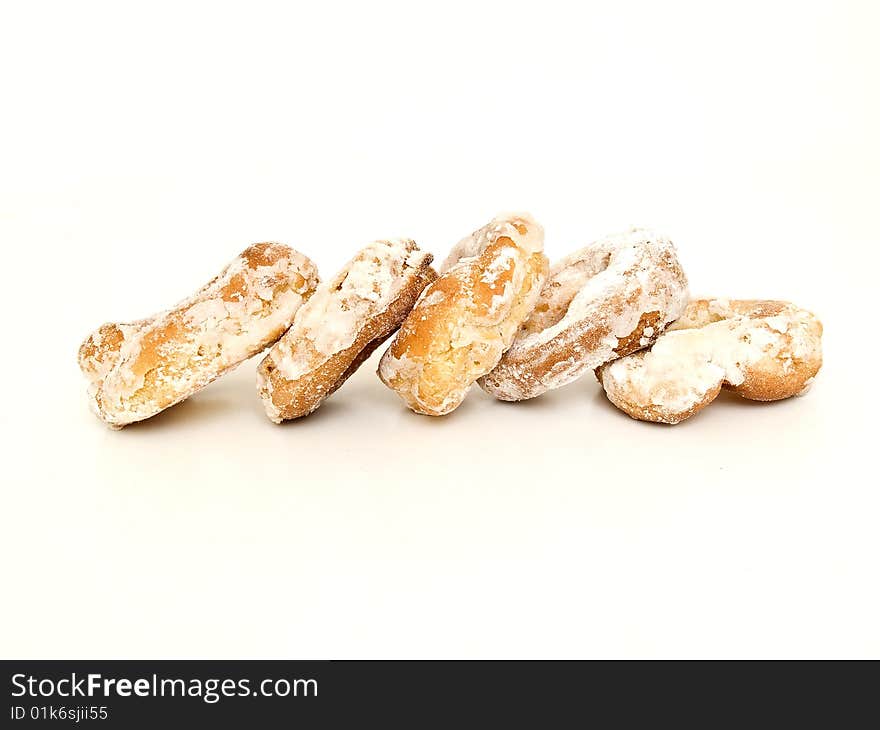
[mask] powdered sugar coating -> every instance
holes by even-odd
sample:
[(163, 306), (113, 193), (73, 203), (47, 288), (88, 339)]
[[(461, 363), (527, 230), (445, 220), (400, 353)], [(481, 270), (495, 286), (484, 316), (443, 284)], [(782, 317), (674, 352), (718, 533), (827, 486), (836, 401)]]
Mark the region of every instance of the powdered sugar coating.
[(650, 350), (622, 358), (603, 367), (598, 373), (609, 400), (633, 417), (642, 420), (675, 424), (699, 411), (714, 399), (723, 386), (747, 398), (757, 400), (777, 400), (804, 393), (821, 367), (821, 323), (809, 312), (787, 302), (715, 299), (694, 301)]
[[(384, 316), (403, 294), (410, 298), (400, 316), (404, 316), (426, 283), (437, 275), (430, 272), (431, 254), (420, 250), (411, 239), (374, 241), (357, 253), (333, 279), (320, 286), (310, 299), (297, 313), (291, 328), (275, 345), (258, 368), (258, 390), (270, 419), (276, 422), (305, 415), (318, 406), (341, 372), (326, 382), (319, 376), (332, 360), (352, 348), (370, 321)], [(342, 369), (347, 368), (360, 352), (351, 352)], [(387, 325), (393, 331), (400, 323), (396, 317), (394, 322)]]
[(111, 427), (116, 428), (148, 418), (190, 396), (218, 377), (271, 344), (288, 328), (297, 310), (318, 285), (317, 269), (307, 257), (285, 245), (277, 243), (260, 243), (250, 247), (232, 261), (217, 277), (172, 309), (131, 324), (104, 324), (84, 341), (80, 349), (79, 360), (82, 371), (89, 380), (90, 403), (95, 413)]
[[(501, 213), (485, 226), (460, 240), (450, 251), (440, 269), (441, 276), (455, 267), (479, 256), (490, 243), (502, 237), (508, 237), (515, 241), (520, 254), (542, 253), (544, 244), (544, 230), (530, 214), (523, 212), (517, 213)], [(490, 281), (500, 270), (504, 268), (504, 257), (490, 263), (484, 274)]]
[(683, 310), (687, 302), (687, 282), (672, 242), (647, 230), (634, 228), (623, 233), (607, 237), (568, 256), (553, 266), (533, 312), (520, 329), (512, 345), (493, 371), (480, 380), (480, 386), (501, 400), (524, 400), (572, 382), (597, 366), (650, 344)]
[(412, 410), (426, 415), (443, 415), (452, 411), (461, 403), (472, 384), (481, 376), (493, 368), (512, 341), (517, 329), (533, 307), (547, 273), (547, 262), (543, 252), (543, 230), (529, 214), (503, 214), (455, 245), (441, 268), (442, 276), (425, 289), (391, 346), (381, 360), (378, 373), (383, 382), (398, 393)]

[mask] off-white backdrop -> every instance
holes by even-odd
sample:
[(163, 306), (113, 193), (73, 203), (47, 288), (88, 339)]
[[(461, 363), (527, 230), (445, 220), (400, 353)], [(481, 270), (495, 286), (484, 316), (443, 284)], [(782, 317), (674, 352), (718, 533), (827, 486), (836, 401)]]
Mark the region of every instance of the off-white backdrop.
[[(0, 14), (0, 234), (4, 267), (0, 652), (4, 657), (283, 657), (879, 656), (879, 537), (873, 430), (877, 246), (876, 208), (879, 199), (878, 8), (874, 2), (636, 3), (474, 2), (457, 3), (2, 3)], [(80, 339), (100, 322), (142, 317), (187, 296), (250, 242), (279, 239), (304, 251), (328, 277), (359, 247), (377, 237), (410, 236), (441, 258), (457, 239), (505, 209), (529, 209), (544, 225), (550, 259), (634, 223), (652, 226), (675, 240), (695, 294), (791, 299), (817, 312), (825, 323), (825, 366), (809, 396), (769, 406), (726, 398), (674, 429), (632, 421), (609, 405), (592, 377), (524, 405), (500, 404), (477, 389), (454, 415), (438, 420), (414, 416), (374, 377), (375, 357), (313, 417), (278, 428), (265, 419), (254, 391), (254, 361), (153, 421), (118, 432), (107, 431), (88, 411), (75, 356)]]

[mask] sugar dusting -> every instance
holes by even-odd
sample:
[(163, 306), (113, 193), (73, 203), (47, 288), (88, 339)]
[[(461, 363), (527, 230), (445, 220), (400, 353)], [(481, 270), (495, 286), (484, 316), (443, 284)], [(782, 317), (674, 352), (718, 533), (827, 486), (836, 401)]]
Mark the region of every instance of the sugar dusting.
[[(426, 288), (395, 340), (380, 362), (379, 374), (384, 383), (397, 392), (414, 411), (430, 415), (443, 415), (455, 409), (478, 378), (492, 369), (512, 342), (517, 329), (533, 307), (546, 274), (546, 259), (543, 255), (543, 229), (529, 214), (503, 214), (455, 245), (441, 267), (442, 278)], [(417, 341), (423, 350), (417, 356), (410, 349)]]
[(92, 408), (110, 426), (116, 428), (147, 418), (181, 401), (276, 340), (292, 322), (295, 313), (315, 288), (318, 280), (316, 267), (308, 258), (282, 243), (254, 244), (237, 257), (213, 280), (172, 309), (132, 324), (104, 325), (86, 340), (80, 350), (80, 365), (90, 382), (89, 391)]
[[(759, 316), (761, 303), (718, 300), (698, 300), (690, 305), (681, 320), (660, 337), (649, 351), (623, 358), (604, 366), (601, 379), (609, 399), (632, 416), (675, 424), (710, 401), (722, 385), (736, 387), (744, 385), (749, 377), (784, 378), (791, 375), (805, 361), (821, 362), (821, 326), (812, 314), (787, 303), (770, 303), (778, 314)], [(793, 392), (779, 391), (779, 397), (787, 397), (803, 391), (813, 379), (811, 375), (805, 382), (792, 385)]]
[[(683, 311), (688, 299), (687, 283), (672, 242), (644, 229), (634, 228), (623, 233), (607, 237), (564, 258), (552, 267), (535, 309), (494, 371), (479, 382), (484, 389), (502, 400), (520, 400), (533, 397), (573, 381), (602, 364), (619, 357), (621, 345), (632, 337), (636, 347), (648, 346), (663, 329)], [(642, 316), (657, 312), (658, 319), (638, 333)]]
[[(368, 322), (385, 314), (405, 289), (411, 289), (417, 280), (421, 280), (432, 259), (431, 254), (420, 250), (411, 239), (374, 241), (356, 254), (332, 280), (321, 285), (306, 304), (298, 311), (290, 329), (271, 350), (257, 372), (258, 390), (270, 419), (279, 423), (282, 417), (280, 388), (318, 371), (334, 356), (351, 348)], [(321, 401), (316, 397), (314, 407)]]
[[(530, 254), (543, 251), (544, 239), (543, 229), (530, 214), (523, 212), (498, 214), (489, 224), (460, 240), (452, 249), (440, 268), (440, 273), (445, 274), (456, 266), (465, 264), (482, 253), (488, 245), (503, 237), (509, 238), (516, 243), (516, 247), (520, 253)], [(491, 276), (491, 272), (487, 270), (486, 276)]]

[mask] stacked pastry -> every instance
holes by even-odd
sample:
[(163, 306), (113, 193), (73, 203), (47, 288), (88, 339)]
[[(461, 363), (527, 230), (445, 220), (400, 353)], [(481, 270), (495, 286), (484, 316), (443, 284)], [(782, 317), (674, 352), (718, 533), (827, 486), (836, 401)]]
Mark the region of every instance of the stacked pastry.
[(821, 324), (812, 314), (784, 301), (688, 299), (688, 283), (671, 240), (637, 228), (597, 241), (548, 267), (542, 227), (527, 213), (500, 215), (455, 245), (437, 273), (431, 266), (433, 258), (409, 239), (376, 241), (363, 248), (329, 282), (319, 283), (316, 266), (304, 255), (278, 242), (249, 246), (213, 280), (173, 308), (137, 322), (101, 325), (80, 347), (79, 358), (94, 412), (113, 429), (144, 420), (182, 401), (250, 357), (270, 348), (257, 370), (258, 391), (269, 418), (276, 423), (308, 415), (345, 382), (384, 341), (397, 333), (380, 362), (377, 375), (415, 412), (439, 417), (457, 409), (475, 382), (499, 400), (518, 401), (536, 397), (594, 371), (612, 403), (635, 419), (674, 424), (694, 415), (726, 388), (745, 398), (770, 401), (804, 393), (821, 366)]

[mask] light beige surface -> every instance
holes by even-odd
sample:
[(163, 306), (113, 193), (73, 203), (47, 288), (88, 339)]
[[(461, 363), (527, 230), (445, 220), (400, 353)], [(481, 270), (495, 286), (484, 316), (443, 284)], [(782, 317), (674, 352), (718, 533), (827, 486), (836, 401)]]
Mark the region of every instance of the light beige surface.
[[(341, 10), (317, 5), (289, 11), (255, 2), (246, 13), (156, 5), (148, 14), (118, 5), (11, 6), (0, 28), (4, 102), (18, 113), (0, 115), (0, 241), (4, 249), (0, 511), (0, 657), (880, 656), (879, 492), (874, 482), (876, 417), (874, 389), (878, 179), (877, 14), (870, 3), (748, 3), (722, 13), (703, 4), (612, 4), (577, 12), (570, 3), (461, 5), (438, 15), (382, 2)], [(239, 251), (243, 241), (282, 240), (301, 250), (331, 276), (364, 240), (408, 235), (441, 259), (451, 242), (501, 209), (529, 209), (544, 225), (551, 260), (631, 223), (655, 227), (675, 240), (695, 295), (779, 298), (814, 310), (823, 321), (825, 365), (808, 397), (764, 405), (721, 396), (709, 409), (673, 429), (635, 422), (609, 404), (592, 377), (522, 405), (500, 403), (476, 389), (448, 419), (416, 417), (375, 377), (375, 357), (311, 417), (279, 427), (267, 421), (255, 392), (255, 360), (153, 420), (112, 434), (89, 413), (75, 358), (79, 341), (97, 321), (136, 317), (185, 296), (206, 271)]]

